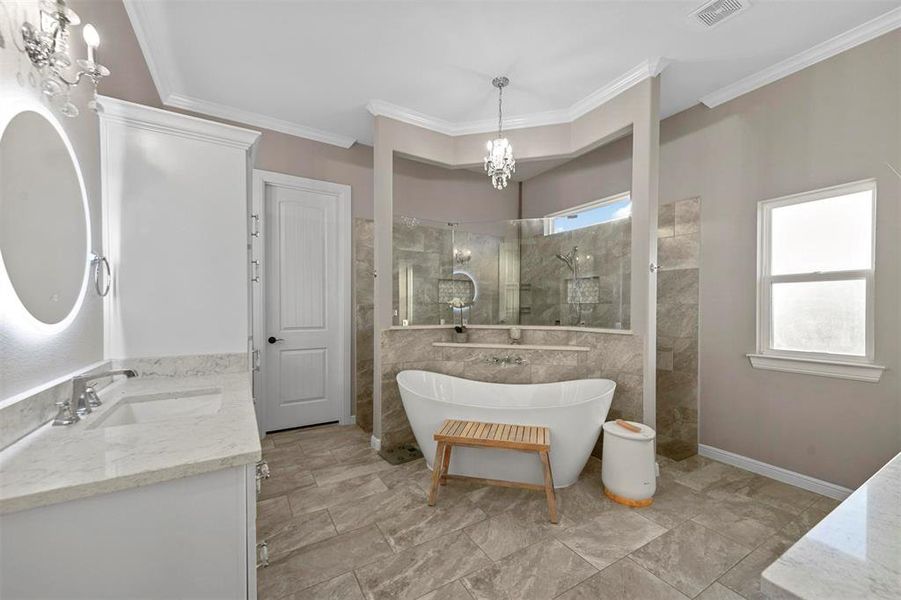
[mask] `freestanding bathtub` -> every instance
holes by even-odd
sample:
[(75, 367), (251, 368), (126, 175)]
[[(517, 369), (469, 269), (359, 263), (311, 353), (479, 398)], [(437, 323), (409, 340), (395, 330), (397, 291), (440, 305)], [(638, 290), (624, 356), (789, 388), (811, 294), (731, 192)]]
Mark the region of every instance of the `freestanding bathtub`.
[[(436, 448), (433, 434), (445, 419), (462, 419), (513, 424), (546, 426), (550, 428), (551, 440), (550, 457), (555, 487), (566, 487), (574, 483), (584, 467), (599, 436), (613, 397), (615, 382), (604, 379), (588, 379), (546, 384), (499, 384), (473, 381), (441, 374), (417, 370), (407, 370), (398, 374), (397, 379), (406, 413), (417, 441), (431, 470)], [(543, 472), (537, 454), (468, 447), (454, 448), (449, 469), (449, 473), (483, 478), (518, 481), (539, 484), (543, 483)]]

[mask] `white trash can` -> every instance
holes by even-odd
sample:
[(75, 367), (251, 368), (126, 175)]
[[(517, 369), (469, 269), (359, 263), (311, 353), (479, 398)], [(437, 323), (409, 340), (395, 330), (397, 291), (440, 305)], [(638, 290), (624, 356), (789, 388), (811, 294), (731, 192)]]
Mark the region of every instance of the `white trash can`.
[(615, 502), (634, 507), (641, 507), (651, 505), (656, 490), (655, 431), (647, 425), (629, 421), (618, 420), (608, 422), (603, 425), (604, 433), (602, 463), (602, 479), (605, 495)]

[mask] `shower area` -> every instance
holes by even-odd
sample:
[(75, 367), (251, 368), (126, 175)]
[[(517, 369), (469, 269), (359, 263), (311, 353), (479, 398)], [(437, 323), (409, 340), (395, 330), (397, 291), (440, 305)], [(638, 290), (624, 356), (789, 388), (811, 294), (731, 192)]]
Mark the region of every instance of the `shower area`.
[(394, 324), (399, 326), (455, 324), (494, 325), (550, 325), (621, 329), (630, 328), (629, 306), (631, 218), (627, 216), (598, 223), (579, 222), (579, 218), (549, 218), (444, 223), (406, 216), (395, 217), (393, 232), (394, 248)]

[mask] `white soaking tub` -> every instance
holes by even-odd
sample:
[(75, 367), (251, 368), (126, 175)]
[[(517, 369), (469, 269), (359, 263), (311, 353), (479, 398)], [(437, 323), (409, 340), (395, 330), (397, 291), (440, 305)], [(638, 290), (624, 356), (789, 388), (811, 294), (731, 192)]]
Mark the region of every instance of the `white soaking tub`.
[[(499, 384), (474, 381), (441, 374), (409, 369), (398, 374), (397, 379), (406, 413), (417, 441), (431, 470), (436, 448), (433, 434), (446, 418), (549, 427), (551, 439), (550, 457), (555, 487), (567, 487), (575, 482), (586, 463), (599, 436), (613, 397), (615, 382), (604, 379), (588, 379), (546, 384)], [(453, 451), (449, 470), (451, 474), (543, 484), (543, 472), (537, 454), (481, 448), (456, 447)]]

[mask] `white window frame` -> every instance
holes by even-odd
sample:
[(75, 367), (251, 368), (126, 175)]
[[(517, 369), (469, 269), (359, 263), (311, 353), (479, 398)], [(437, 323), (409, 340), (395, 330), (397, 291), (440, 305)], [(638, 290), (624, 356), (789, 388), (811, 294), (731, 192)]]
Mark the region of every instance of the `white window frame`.
[[(758, 205), (758, 265), (757, 288), (757, 353), (747, 355), (755, 368), (802, 373), (866, 381), (878, 381), (884, 368), (875, 364), (875, 292), (876, 208), (876, 180), (870, 179), (762, 201)], [(865, 191), (871, 192), (872, 227), (871, 236), (871, 260), (868, 269), (773, 275), (771, 267), (771, 219), (773, 209)], [(866, 284), (866, 355), (861, 355), (786, 350), (772, 348), (772, 323), (771, 314), (772, 288), (774, 284), (795, 282), (832, 281), (838, 280), (864, 280)]]
[(544, 235), (552, 235), (557, 233), (554, 229), (554, 219), (580, 213), (587, 210), (601, 206), (618, 202), (628, 197), (631, 203), (631, 189), (624, 192), (618, 193), (601, 199), (595, 200), (573, 207), (552, 213), (548, 214), (544, 217)]

